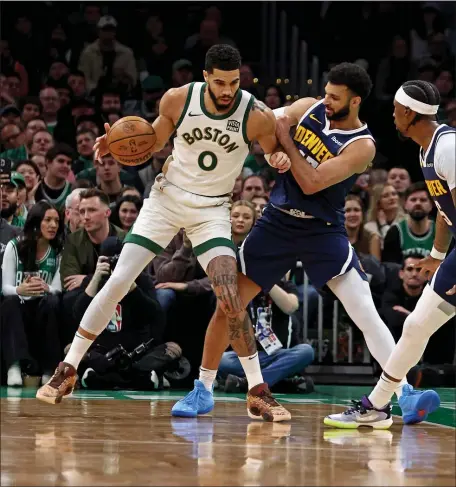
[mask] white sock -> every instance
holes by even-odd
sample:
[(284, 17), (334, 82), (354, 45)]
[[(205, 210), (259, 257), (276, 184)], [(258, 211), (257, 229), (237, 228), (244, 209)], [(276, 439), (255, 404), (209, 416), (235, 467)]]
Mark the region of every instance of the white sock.
[(369, 396), (369, 400), (376, 409), (382, 409), (388, 404), (392, 397), (398, 387), (398, 383), (390, 380), (382, 372), (381, 376), (374, 389)]
[(258, 351), (254, 355), (246, 357), (238, 357), (243, 368), (246, 377), (248, 382), (248, 386), (249, 390), (259, 384), (264, 383), (258, 356)]
[(218, 370), (212, 370), (206, 369), (201, 366), (200, 368), (199, 379), (204, 385), (207, 391), (212, 392), (212, 389), (213, 383), (216, 377), (217, 371)]
[[(377, 361), (384, 370), (387, 362), (395, 347), (395, 342), (390, 331), (380, 317), (376, 309), (368, 283), (364, 281), (355, 269), (351, 269), (349, 272), (328, 282), (328, 286), (338, 298), (353, 321), (362, 332), (370, 353)], [(403, 385), (408, 382), (404, 379), (397, 384), (395, 391), (399, 398)]]
[(70, 364), (77, 370), (80, 362), (87, 351), (94, 342), (83, 336), (77, 331), (70, 348), (63, 362)]

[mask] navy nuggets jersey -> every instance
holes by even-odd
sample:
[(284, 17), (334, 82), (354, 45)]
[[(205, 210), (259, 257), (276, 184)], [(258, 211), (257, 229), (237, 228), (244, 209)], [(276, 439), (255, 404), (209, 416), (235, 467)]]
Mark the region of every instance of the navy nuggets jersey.
[[(437, 145), (442, 137), (456, 137), (456, 129), (450, 127), (446, 125), (440, 125), (435, 132), (427, 150), (424, 154), (422, 147), (420, 150), (420, 162), (425, 180), (429, 191), (440, 213), (452, 232), (456, 239), (456, 209), (452, 198), (451, 191), (446, 180), (441, 178), (438, 174), (435, 167), (435, 156)], [(456, 164), (455, 159), (456, 155), (453, 155), (453, 160), (448, 162), (452, 164)]]
[[(303, 116), (297, 126), (293, 141), (301, 153), (314, 168), (328, 160), (340, 154), (348, 145), (357, 140), (364, 138), (374, 139), (366, 125), (354, 130), (330, 130), (330, 122), (326, 117), (324, 104), (322, 100), (313, 105)], [(278, 173), (276, 183), (271, 194), (270, 201), (274, 206), (286, 210), (299, 210), (330, 223), (344, 226), (344, 215), (345, 197), (353, 185), (357, 176), (355, 175), (337, 184), (311, 195), (305, 195), (292, 175), (291, 170), (279, 175)]]

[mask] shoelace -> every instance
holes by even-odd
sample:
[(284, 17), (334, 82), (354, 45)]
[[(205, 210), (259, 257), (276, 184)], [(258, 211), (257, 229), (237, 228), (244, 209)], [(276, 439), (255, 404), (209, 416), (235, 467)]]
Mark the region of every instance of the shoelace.
[(365, 407), (363, 406), (361, 401), (351, 400), (353, 406), (348, 409), (344, 412), (345, 415), (349, 415), (354, 413), (355, 412), (359, 412), (362, 414), (366, 413), (367, 411)]
[(256, 396), (259, 397), (266, 403), (272, 407), (280, 407), (280, 405), (274, 398), (269, 391), (264, 390), (259, 394)]

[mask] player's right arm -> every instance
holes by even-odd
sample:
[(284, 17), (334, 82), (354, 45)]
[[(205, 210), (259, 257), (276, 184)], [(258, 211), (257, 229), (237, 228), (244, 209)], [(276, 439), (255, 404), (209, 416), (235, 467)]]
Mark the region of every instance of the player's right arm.
[[(165, 93), (160, 101), (159, 110), (159, 115), (152, 125), (156, 135), (156, 141), (152, 149), (153, 152), (159, 152), (165, 145), (175, 130), (176, 125), (182, 112), (187, 97), (189, 86), (185, 86), (178, 88), (172, 88)], [(95, 159), (98, 160), (109, 152), (107, 142), (107, 135), (110, 129), (110, 125), (106, 122), (104, 126), (106, 133), (102, 136), (97, 138), (94, 145)]]

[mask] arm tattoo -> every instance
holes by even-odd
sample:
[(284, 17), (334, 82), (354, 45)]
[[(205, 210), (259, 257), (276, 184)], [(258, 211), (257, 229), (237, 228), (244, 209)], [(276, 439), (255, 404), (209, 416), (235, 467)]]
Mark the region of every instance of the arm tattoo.
[(262, 102), (256, 99), (255, 100), (253, 104), (252, 103), (251, 111), (260, 110), (258, 111), (264, 112), (266, 111), (268, 107)]

